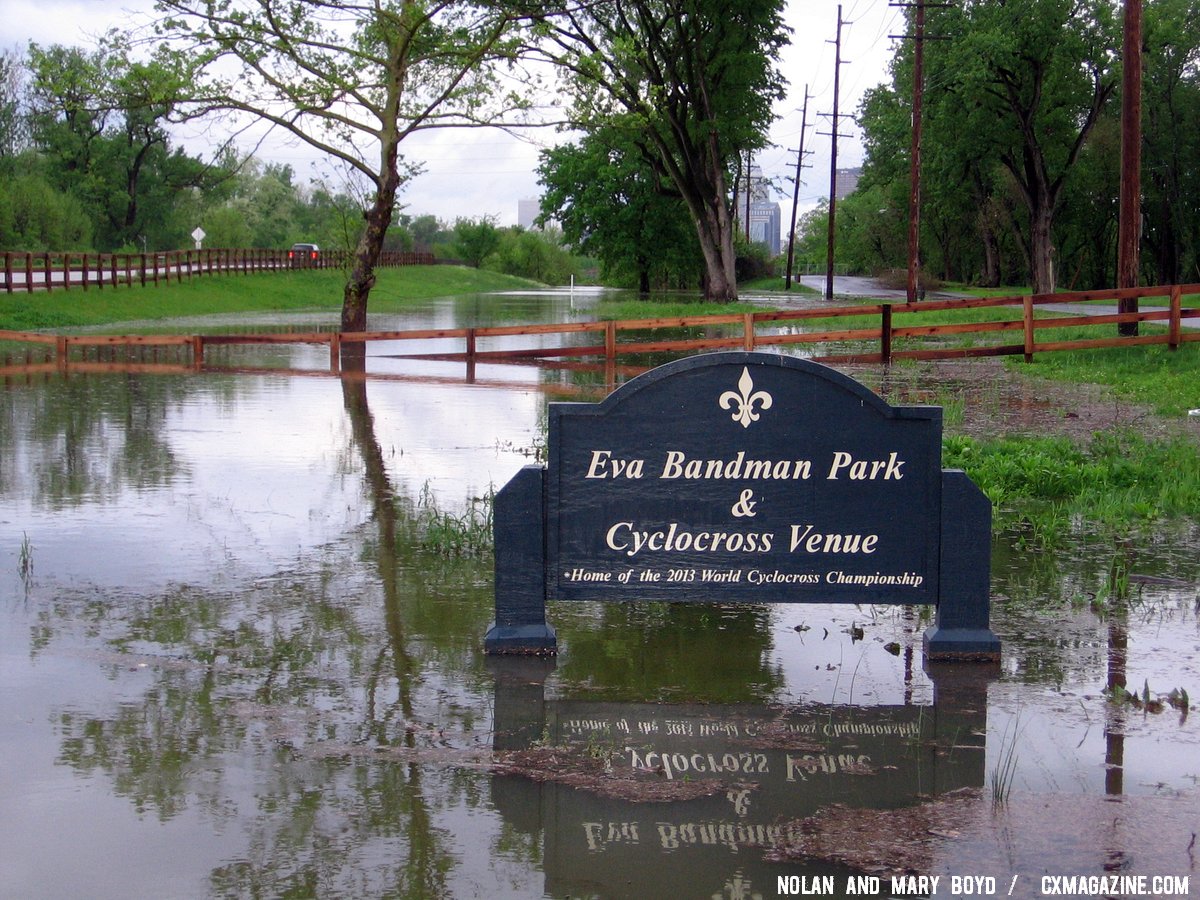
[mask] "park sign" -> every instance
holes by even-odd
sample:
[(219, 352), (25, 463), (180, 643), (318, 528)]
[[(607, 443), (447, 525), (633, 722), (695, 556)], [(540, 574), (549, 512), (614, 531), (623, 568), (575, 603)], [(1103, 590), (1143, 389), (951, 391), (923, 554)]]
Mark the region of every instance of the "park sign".
[(525, 467), (496, 495), (496, 619), (484, 639), (487, 653), (555, 652), (556, 634), (545, 618), (546, 601), (605, 600), (690, 602), (908, 604), (936, 606), (937, 621), (925, 634), (925, 652), (930, 659), (997, 659), (1000, 644), (989, 628), (990, 503), (963, 472), (941, 469), (941, 408), (928, 406), (893, 407), (858, 382), (830, 368), (802, 359), (765, 353), (729, 352), (692, 357), (661, 366), (622, 385), (601, 403), (550, 403), (547, 465)]

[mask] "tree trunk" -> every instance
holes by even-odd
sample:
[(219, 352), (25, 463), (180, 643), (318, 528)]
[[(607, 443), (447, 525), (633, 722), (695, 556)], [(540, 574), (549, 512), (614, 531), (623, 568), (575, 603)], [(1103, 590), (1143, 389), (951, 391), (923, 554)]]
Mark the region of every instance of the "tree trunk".
[(1000, 256), (998, 239), (988, 213), (984, 212), (980, 214), (979, 228), (984, 255), (980, 281), (982, 287), (998, 287), (1000, 283)]
[(352, 266), (345, 286), (341, 322), (341, 331), (360, 332), (366, 330), (369, 295), (376, 282), (375, 270), (381, 254), (385, 237), (393, 218), (395, 200), (401, 181), (398, 168), (400, 138), (393, 123), (382, 143), (380, 173), (373, 202), (365, 214), (366, 224), (354, 252)]
[(1031, 288), (1033, 294), (1046, 294), (1053, 293), (1055, 289), (1054, 252), (1052, 237), (1053, 212), (1050, 203), (1038, 204), (1030, 210), (1030, 235)]
[(706, 300), (720, 302), (737, 300), (736, 257), (733, 247), (733, 225), (729, 210), (722, 198), (711, 204), (705, 204), (703, 208), (693, 213), (701, 250), (705, 263), (704, 291)]

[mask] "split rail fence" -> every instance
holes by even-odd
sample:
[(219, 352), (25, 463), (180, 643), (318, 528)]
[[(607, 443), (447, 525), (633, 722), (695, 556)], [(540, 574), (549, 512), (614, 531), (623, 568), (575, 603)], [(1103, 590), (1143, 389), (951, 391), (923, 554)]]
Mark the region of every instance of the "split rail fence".
[[(132, 254), (49, 252), (3, 252), (0, 290), (8, 294), (49, 290), (86, 290), (110, 287), (180, 282), (201, 276), (219, 274), (244, 274), (302, 269), (339, 269), (349, 264), (351, 254), (347, 251), (322, 251), (316, 259), (292, 259), (286, 249), (223, 249), (215, 248)], [(436, 262), (432, 254), (387, 251), (382, 255), (378, 266), (431, 265)]]
[[(810, 359), (834, 363), (887, 363), (899, 359), (956, 359), (1020, 354), (1030, 361), (1040, 352), (1161, 344), (1177, 350), (1185, 342), (1200, 341), (1200, 308), (1183, 307), (1182, 297), (1200, 293), (1200, 284), (1057, 294), (834, 306), (778, 311), (629, 320), (368, 332), (313, 331), (273, 333), (190, 335), (61, 335), (0, 330), (0, 341), (48, 345), (46, 365), (66, 369), (110, 348), (180, 348), (194, 368), (204, 367), (206, 350), (223, 345), (325, 344), (329, 349), (329, 371), (338, 373), (344, 345), (415, 341), (426, 342), (419, 352), (388, 352), (392, 358), (455, 360), (475, 362), (600, 357), (610, 364), (619, 356), (638, 354), (680, 354), (723, 349), (753, 350), (779, 346), (811, 345)], [(1014, 317), (993, 321), (902, 325), (904, 317), (918, 313), (1012, 307)], [(1039, 331), (1131, 322), (1161, 326), (1130, 336), (1094, 337), (1039, 339)], [(524, 348), (486, 346), (491, 339), (515, 337), (592, 334), (595, 340)], [(1164, 301), (1134, 313), (1111, 312), (1111, 305), (1132, 298)], [(803, 330), (807, 321), (851, 318), (855, 327)], [(1110, 309), (1085, 311), (1087, 303), (1109, 303)], [(429, 342), (450, 342), (447, 348), (430, 352)], [(680, 329), (708, 332), (699, 336), (677, 336)], [(828, 352), (837, 344), (848, 345), (843, 353)], [(634, 339), (621, 340), (622, 333), (634, 333)], [(676, 332), (658, 338), (654, 332)]]

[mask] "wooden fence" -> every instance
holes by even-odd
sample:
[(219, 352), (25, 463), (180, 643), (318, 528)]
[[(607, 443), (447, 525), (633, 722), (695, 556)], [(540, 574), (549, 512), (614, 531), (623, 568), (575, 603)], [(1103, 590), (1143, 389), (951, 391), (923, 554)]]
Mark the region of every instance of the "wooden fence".
[[(886, 364), (896, 359), (949, 359), (1021, 354), (1029, 361), (1039, 352), (1160, 344), (1176, 349), (1185, 342), (1200, 341), (1200, 308), (1182, 307), (1182, 296), (1200, 293), (1200, 284), (1058, 294), (837, 306), (816, 305), (808, 309), (630, 320), (369, 332), (319, 331), (197, 335), (67, 335), (0, 331), (0, 341), (42, 344), (60, 369), (110, 348), (174, 348), (189, 356), (192, 367), (203, 368), (208, 347), (238, 345), (323, 344), (329, 347), (329, 371), (339, 371), (343, 345), (381, 342), (425, 341), (420, 352), (388, 354), (392, 357), (476, 361), (597, 357), (609, 361), (632, 354), (682, 354), (723, 349), (752, 350), (778, 346), (812, 345), (813, 360), (837, 363), (861, 362)], [(920, 325), (898, 324), (907, 316), (917, 313), (1011, 307), (1014, 316), (996, 321)], [(523, 348), (486, 346), (496, 338), (595, 335), (594, 340)], [(1040, 331), (1113, 324), (1112, 337), (1038, 340)], [(1149, 306), (1135, 314), (1086, 309), (1089, 304), (1137, 297), (1141, 301), (1160, 299), (1164, 304)], [(848, 327), (804, 331), (806, 321), (850, 318), (859, 319)], [(1164, 326), (1133, 336), (1119, 336), (1115, 326), (1126, 321)], [(829, 353), (829, 344), (848, 345), (844, 353)], [(709, 332), (698, 336), (678, 336), (680, 329)], [(429, 341), (447, 345), (431, 350)], [(623, 333), (634, 333), (633, 339), (621, 340)], [(655, 332), (675, 332), (658, 338)]]
[[(351, 255), (349, 251), (322, 251), (316, 259), (291, 259), (288, 250), (268, 249), (203, 249), (134, 254), (3, 252), (3, 268), (0, 289), (9, 294), (39, 290), (81, 289), (180, 282), (205, 275), (288, 271), (298, 269), (339, 269), (349, 264)], [(388, 251), (382, 255), (378, 265), (382, 267), (435, 264), (433, 254)]]

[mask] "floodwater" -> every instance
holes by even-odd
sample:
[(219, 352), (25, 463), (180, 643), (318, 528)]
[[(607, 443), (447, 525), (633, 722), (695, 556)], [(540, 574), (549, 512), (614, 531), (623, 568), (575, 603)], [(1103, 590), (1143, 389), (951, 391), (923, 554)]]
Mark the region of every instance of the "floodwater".
[[(1118, 541), (1075, 534), (1052, 552), (1028, 550), (1016, 534), (993, 543), (993, 627), (1004, 644), (1000, 666), (923, 666), (920, 644), (928, 613), (894, 607), (551, 604), (558, 659), (484, 657), (481, 640), (493, 614), (491, 557), (441, 555), (422, 537), (433, 514), (468, 517), (480, 498), (538, 457), (549, 400), (591, 390), (604, 372), (479, 364), (401, 361), (387, 344), (370, 346), (365, 377), (273, 373), (268, 366), (321, 370), (324, 348), (231, 349), (225, 362), (249, 371), (178, 375), (119, 372), (3, 378), (0, 391), (0, 806), (6, 824), (0, 856), (0, 897), (772, 897), (830, 885), (842, 897), (855, 876), (881, 874), (840, 860), (767, 855), (804, 834), (796, 820), (835, 808), (901, 810), (961, 788), (976, 789), (989, 838), (932, 828), (942, 844), (909, 874), (943, 878), (936, 895), (949, 896), (950, 876), (998, 877), (999, 895), (1040, 896), (1044, 876), (1140, 874), (1199, 891), (1194, 832), (1200, 828), (1200, 718), (1181, 696), (1200, 697), (1200, 538), (1196, 522)], [(456, 298), (371, 327), (444, 327), (586, 315), (589, 296), (547, 295)], [(1142, 828), (1114, 848), (1074, 837), (1080, 817)], [(1112, 703), (1105, 690), (1119, 683), (1135, 696)], [(1024, 850), (1001, 838), (1019, 826)]]

